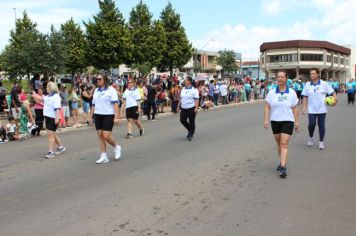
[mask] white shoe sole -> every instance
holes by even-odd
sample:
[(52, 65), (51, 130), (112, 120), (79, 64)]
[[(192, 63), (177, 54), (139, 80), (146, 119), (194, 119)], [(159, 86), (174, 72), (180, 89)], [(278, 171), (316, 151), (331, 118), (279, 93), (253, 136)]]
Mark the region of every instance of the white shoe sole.
[(104, 164), (109, 162), (109, 160), (105, 160), (105, 161), (98, 162), (97, 160), (96, 164)]
[(66, 148), (63, 149), (63, 150), (59, 152), (55, 152), (55, 155), (59, 155), (65, 152), (66, 150)]

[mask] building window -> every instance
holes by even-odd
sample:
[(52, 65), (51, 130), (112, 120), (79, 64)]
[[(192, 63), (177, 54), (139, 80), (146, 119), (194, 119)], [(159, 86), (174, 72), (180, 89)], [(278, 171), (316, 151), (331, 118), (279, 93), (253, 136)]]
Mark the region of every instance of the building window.
[(297, 60), (297, 54), (283, 54), (281, 55), (271, 55), (267, 57), (267, 62), (271, 63), (286, 62), (296, 62)]
[(332, 57), (333, 56), (329, 55), (327, 57), (327, 62), (331, 62), (330, 63), (332, 62)]
[(350, 62), (350, 60), (348, 59), (346, 59), (346, 65), (349, 66)]
[(301, 54), (301, 61), (323, 61), (323, 55), (321, 54)]
[(345, 64), (344, 62), (345, 62), (344, 58), (341, 58), (340, 60), (340, 64), (342, 65), (346, 65)]
[(338, 57), (334, 57), (334, 63), (338, 64), (339, 62), (339, 58)]

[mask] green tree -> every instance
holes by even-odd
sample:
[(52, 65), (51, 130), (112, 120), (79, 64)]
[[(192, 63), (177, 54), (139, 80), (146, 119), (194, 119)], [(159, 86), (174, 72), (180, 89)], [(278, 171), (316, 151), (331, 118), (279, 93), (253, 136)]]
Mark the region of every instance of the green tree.
[(227, 74), (235, 73), (238, 71), (238, 67), (236, 63), (235, 56), (235, 52), (231, 50), (226, 50), (226, 49), (222, 51), (219, 51), (219, 56), (217, 59), (217, 61), (218, 65), (222, 66), (222, 70), (223, 74), (229, 73)]
[(162, 44), (157, 33), (161, 33), (165, 31), (155, 32), (163, 28), (157, 28), (157, 23), (152, 21), (152, 14), (149, 10), (148, 6), (141, 1), (131, 10), (128, 26), (130, 43), (130, 58), (126, 58), (128, 59), (126, 63), (134, 68), (139, 70), (140, 74), (147, 74), (150, 70), (150, 69), (158, 64), (162, 56), (161, 57)]
[(45, 58), (46, 58), (45, 52), (48, 45), (45, 35), (39, 33), (37, 29), (37, 24), (31, 21), (26, 12), (23, 12), (22, 18), (17, 18), (15, 29), (10, 31), (10, 36), (9, 45), (6, 46), (2, 56), (3, 60), (2, 64), (5, 69), (12, 79), (18, 77), (22, 78), (23, 76), (27, 76), (29, 79), (31, 74), (36, 73), (41, 73), (46, 66)]
[(187, 63), (193, 54), (193, 50), (192, 45), (189, 41), (185, 32), (185, 30), (181, 23), (180, 16), (179, 14), (175, 12), (171, 3), (169, 3), (161, 13), (160, 19), (162, 24), (164, 28), (165, 46), (162, 54), (162, 58), (160, 63), (158, 67), (161, 70), (169, 70), (171, 77), (173, 74), (173, 69), (181, 67)]
[(64, 73), (65, 69), (65, 45), (63, 35), (61, 31), (57, 31), (52, 24), (50, 33), (48, 37), (49, 44), (48, 55), (48, 71), (49, 75), (53, 75), (57, 74)]
[(61, 33), (63, 36), (65, 65), (67, 72), (71, 73), (73, 79), (75, 73), (81, 71), (86, 65), (86, 49), (87, 47), (85, 37), (83, 32), (79, 25), (75, 23), (72, 18), (65, 23), (61, 25)]
[(118, 65), (124, 63), (128, 53), (127, 49), (128, 45), (128, 37), (127, 30), (124, 19), (122, 15), (115, 5), (115, 1), (111, 0), (98, 0), (100, 10), (98, 14), (93, 17), (94, 21), (89, 20), (89, 22), (84, 24), (86, 27), (86, 36), (88, 44), (88, 53), (89, 63), (96, 68), (109, 70), (110, 68)]

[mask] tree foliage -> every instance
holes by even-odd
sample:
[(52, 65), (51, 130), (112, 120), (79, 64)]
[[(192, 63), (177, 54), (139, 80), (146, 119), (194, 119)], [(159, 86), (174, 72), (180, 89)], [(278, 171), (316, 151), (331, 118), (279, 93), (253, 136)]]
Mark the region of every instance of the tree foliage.
[(63, 35), (61, 31), (57, 31), (52, 24), (51, 29), (51, 30), (48, 37), (49, 46), (48, 65), (48, 73), (49, 75), (53, 75), (66, 72), (65, 71), (65, 65), (66, 65), (65, 61), (66, 57), (65, 50), (65, 44)]
[(152, 21), (152, 14), (149, 10), (148, 6), (141, 1), (131, 10), (130, 17), (128, 23), (129, 36), (130, 42), (130, 56), (127, 60), (126, 64), (135, 68), (139, 70), (140, 74), (147, 74), (150, 70), (150, 69), (158, 64), (161, 58), (161, 51), (164, 46), (161, 42), (160, 35), (163, 31), (157, 32), (163, 28), (158, 28), (157, 23)]
[(192, 45), (189, 41), (185, 32), (185, 28), (181, 25), (180, 14), (176, 13), (171, 3), (169, 3), (161, 13), (160, 21), (163, 26), (164, 30), (165, 43), (165, 47), (162, 54), (162, 59), (159, 65), (159, 70), (169, 70), (172, 77), (173, 72), (173, 68), (179, 68), (186, 64), (193, 54), (193, 50)]
[(5, 68), (10, 78), (15, 78), (20, 77), (20, 79), (25, 76), (29, 76), (33, 73), (41, 73), (47, 68), (46, 63), (46, 53), (48, 44), (46, 36), (40, 33), (37, 29), (37, 24), (31, 21), (26, 12), (24, 12), (22, 18), (17, 18), (15, 29), (10, 31), (10, 37), (9, 44), (5, 48), (2, 54), (2, 64)]
[(223, 74), (226, 73), (230, 74), (235, 73), (238, 71), (238, 67), (236, 63), (235, 56), (235, 52), (231, 50), (226, 50), (226, 49), (222, 51), (219, 51), (219, 56), (217, 60), (218, 65), (222, 66)]
[(87, 47), (85, 37), (83, 32), (79, 25), (75, 23), (72, 18), (65, 23), (61, 25), (61, 34), (63, 35), (64, 49), (64, 58), (66, 70), (73, 75), (77, 72), (82, 70), (86, 65), (86, 51)]
[(98, 14), (94, 16), (94, 20), (87, 23), (84, 23), (87, 31), (86, 36), (88, 44), (88, 52), (89, 64), (100, 69), (104, 69), (108, 70), (112, 67), (116, 67), (120, 64), (124, 63), (128, 55), (127, 46), (128, 48), (128, 37), (124, 19), (120, 11), (117, 9), (113, 0), (98, 0), (100, 10)]

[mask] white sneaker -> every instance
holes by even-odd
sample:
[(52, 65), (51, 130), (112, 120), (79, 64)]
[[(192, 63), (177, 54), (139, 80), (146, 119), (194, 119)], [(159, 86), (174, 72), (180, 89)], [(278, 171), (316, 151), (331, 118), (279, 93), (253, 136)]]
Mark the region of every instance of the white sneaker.
[(324, 150), (325, 148), (324, 142), (319, 142), (319, 148), (320, 150)]
[(307, 146), (312, 147), (310, 146), (314, 146), (314, 142), (313, 138), (309, 138), (307, 144)]
[(115, 159), (118, 160), (121, 158), (121, 146), (120, 145), (116, 145), (115, 150), (114, 148)]
[(109, 162), (109, 160), (106, 154), (102, 153), (104, 154), (101, 154), (100, 160), (99, 158), (96, 162), (96, 164), (104, 164)]

